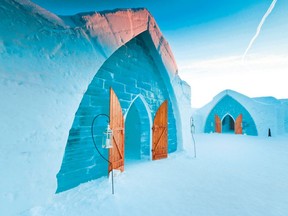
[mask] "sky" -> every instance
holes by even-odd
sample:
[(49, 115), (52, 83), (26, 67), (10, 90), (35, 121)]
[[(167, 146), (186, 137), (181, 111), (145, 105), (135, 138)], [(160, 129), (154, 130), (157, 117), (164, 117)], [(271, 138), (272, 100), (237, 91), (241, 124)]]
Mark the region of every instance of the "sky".
[(192, 107), (198, 108), (203, 106), (213, 99), (213, 97), (223, 90), (231, 89), (250, 97), (273, 96), (279, 99), (288, 97), (286, 83), (284, 76), (288, 69), (288, 0), (282, 0), (180, 0), (172, 0), (168, 1), (160, 0), (80, 0), (33, 0), (33, 2), (58, 15), (72, 15), (80, 12), (108, 10), (118, 8), (131, 8), (146, 7), (154, 17), (159, 27), (170, 46), (175, 57), (179, 70), (179, 74), (191, 87), (191, 101)]

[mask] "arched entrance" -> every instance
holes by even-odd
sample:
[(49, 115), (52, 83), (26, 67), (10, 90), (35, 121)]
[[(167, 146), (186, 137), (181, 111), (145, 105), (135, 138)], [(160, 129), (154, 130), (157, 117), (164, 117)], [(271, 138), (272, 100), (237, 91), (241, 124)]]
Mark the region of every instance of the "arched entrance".
[[(204, 132), (207, 133), (215, 132), (218, 133), (230, 133), (251, 135), (256, 135), (258, 134), (255, 122), (251, 115), (246, 108), (235, 99), (229, 95), (226, 95), (220, 99), (212, 109), (206, 118), (206, 122), (204, 128)], [(227, 127), (222, 131), (223, 124)]]
[(145, 101), (139, 95), (134, 101), (128, 110), (126, 117), (125, 124), (125, 159), (127, 163), (137, 160), (143, 159), (145, 158), (149, 159), (151, 150), (151, 123), (150, 125), (151, 118), (147, 109), (145, 105)]
[[(168, 125), (167, 131), (173, 132), (168, 134), (169, 145), (168, 148), (168, 153), (176, 151), (177, 147), (177, 129), (176, 125), (179, 121), (175, 117), (174, 107), (173, 103), (169, 101), (173, 101), (173, 95), (169, 95), (172, 90), (171, 83), (166, 84), (164, 77), (168, 77), (165, 71), (165, 68), (161, 68), (161, 59), (152, 53), (157, 52), (148, 31), (143, 33), (132, 39), (112, 54), (102, 65), (89, 85), (87, 90), (84, 95), (75, 116), (73, 124), (70, 130), (60, 170), (57, 176), (58, 187), (56, 192), (60, 192), (76, 186), (81, 183), (107, 175), (108, 166), (106, 161), (102, 159), (94, 148), (91, 137), (91, 124), (93, 117), (100, 113), (105, 114), (109, 114), (109, 88), (113, 88), (119, 100), (122, 111), (125, 115), (126, 125), (131, 125), (125, 128), (124, 138), (124, 152), (123, 156), (125, 165), (126, 160), (152, 159), (151, 149), (152, 151), (152, 114), (155, 114), (161, 103), (168, 98)], [(105, 125), (99, 125), (95, 124), (95, 139), (96, 143), (101, 143)], [(106, 150), (102, 149), (103, 156), (107, 156)], [(115, 127), (116, 132), (120, 128)], [(125, 139), (129, 139), (126, 143)]]
[(235, 127), (235, 122), (231, 115), (227, 114), (222, 120), (222, 133), (234, 133)]

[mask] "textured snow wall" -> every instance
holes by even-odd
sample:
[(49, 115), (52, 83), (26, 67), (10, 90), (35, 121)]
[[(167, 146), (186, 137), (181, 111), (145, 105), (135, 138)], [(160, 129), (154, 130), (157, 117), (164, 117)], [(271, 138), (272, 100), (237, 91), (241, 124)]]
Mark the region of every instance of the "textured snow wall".
[(224, 118), (227, 114), (231, 116), (235, 122), (236, 118), (241, 114), (243, 115), (242, 126), (242, 130), (243, 134), (252, 135), (258, 135), (255, 123), (249, 112), (237, 101), (230, 96), (226, 95), (217, 103), (211, 111), (208, 116), (206, 120), (204, 132), (207, 133), (214, 132), (215, 130), (215, 115), (217, 114), (223, 122)]
[(0, 179), (0, 209), (8, 215), (18, 214), (28, 208), (46, 200), (55, 193), (57, 186), (56, 174), (59, 172), (68, 138), (78, 109), (84, 95), (96, 74), (107, 59), (119, 48), (146, 30), (152, 40), (148, 41), (156, 48), (150, 55), (159, 62), (157, 66), (170, 97), (177, 133), (177, 150), (190, 150), (192, 144), (189, 127), (190, 109), (190, 87), (178, 77), (176, 64), (168, 44), (161, 33), (153, 17), (145, 9), (116, 11), (101, 13), (88, 13), (62, 18), (51, 13), (26, 0), (0, 0), (0, 81), (1, 119), (0, 123), (1, 131), (0, 160), (1, 172), (5, 173), (5, 178)]
[[(174, 114), (168, 89), (164, 82), (161, 74), (156, 65), (159, 59), (153, 59), (151, 53), (155, 52), (149, 32), (145, 31), (121, 47), (108, 58), (96, 74), (84, 95), (76, 114), (69, 136), (61, 168), (57, 176), (58, 182), (58, 187), (57, 191), (62, 191), (78, 185), (89, 180), (108, 175), (108, 163), (99, 155), (94, 147), (91, 137), (91, 123), (95, 115), (102, 113), (109, 115), (109, 89), (112, 87), (119, 99), (123, 114), (126, 115), (131, 111), (133, 121), (130, 126), (125, 120), (125, 148), (128, 152), (128, 159), (131, 155), (139, 156), (139, 159), (150, 158), (151, 150), (151, 130), (152, 126), (149, 120), (149, 116), (154, 117), (158, 109), (164, 100), (168, 99), (168, 153), (176, 151), (177, 147), (177, 137), (176, 120)], [(108, 151), (101, 148), (101, 140), (107, 123), (102, 121), (97, 121), (95, 127), (95, 139), (102, 154), (108, 159)], [(137, 130), (138, 127), (146, 128), (146, 130), (141, 130), (141, 136)], [(149, 106), (147, 111), (144, 104)], [(142, 100), (135, 100), (141, 96)], [(127, 159), (126, 150), (125, 152), (125, 159)]]
[(283, 106), (285, 107), (284, 111), (285, 109), (284, 113), (285, 111), (284, 125), (284, 129), (287, 134), (288, 132), (288, 105), (287, 104)]
[(284, 111), (284, 117), (285, 115), (284, 120), (284, 129), (287, 134), (288, 132), (288, 101), (287, 99), (285, 100), (280, 100)]
[(206, 131), (206, 124), (209, 114), (217, 105), (224, 97), (228, 95), (236, 101), (249, 113), (255, 124), (257, 132), (259, 136), (268, 136), (269, 127), (272, 132), (272, 136), (287, 133), (286, 127), (287, 117), (284, 116), (287, 115), (287, 104), (276, 99), (272, 97), (255, 98), (250, 98), (244, 95), (232, 90), (224, 90), (214, 97), (212, 101), (203, 107), (199, 109), (194, 110), (193, 114), (193, 118), (195, 119), (196, 128), (196, 132), (199, 133)]
[(271, 97), (263, 97), (253, 98), (253, 100), (260, 104), (264, 107), (266, 107), (267, 112), (268, 112), (275, 115), (274, 117), (275, 125), (274, 131), (274, 135), (286, 133), (288, 133), (288, 129), (287, 131), (288, 126), (287, 124), (288, 120), (287, 116), (288, 110), (288, 106), (287, 99), (282, 99), (279, 100), (275, 98), (270, 96)]

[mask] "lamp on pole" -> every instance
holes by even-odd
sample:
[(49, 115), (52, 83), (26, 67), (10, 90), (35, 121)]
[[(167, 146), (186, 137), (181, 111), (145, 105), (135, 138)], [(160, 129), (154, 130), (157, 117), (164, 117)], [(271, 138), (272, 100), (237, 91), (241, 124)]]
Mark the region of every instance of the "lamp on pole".
[(91, 127), (91, 133), (94, 146), (100, 156), (111, 165), (112, 169), (112, 194), (114, 194), (114, 180), (113, 167), (113, 163), (108, 159), (105, 157), (103, 155), (99, 150), (94, 139), (94, 129), (93, 131), (95, 121), (98, 117), (102, 116), (107, 118), (107, 127), (105, 131), (103, 133), (104, 136), (102, 138), (102, 148), (107, 149), (109, 149), (113, 147), (112, 142), (113, 136), (113, 132), (110, 127), (109, 116), (106, 114), (97, 114), (93, 119)]
[(195, 126), (193, 117), (191, 115), (190, 122), (190, 128), (191, 130), (190, 131), (192, 136), (194, 147), (194, 158), (196, 158), (196, 145), (195, 140), (193, 135), (195, 132)]

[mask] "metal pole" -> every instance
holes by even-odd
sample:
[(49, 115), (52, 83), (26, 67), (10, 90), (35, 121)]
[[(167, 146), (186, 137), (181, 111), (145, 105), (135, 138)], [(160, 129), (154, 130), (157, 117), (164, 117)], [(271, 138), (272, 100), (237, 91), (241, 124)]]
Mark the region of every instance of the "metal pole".
[(190, 130), (191, 133), (194, 145), (194, 158), (196, 158), (196, 144), (193, 134), (193, 128), (195, 131), (195, 126), (193, 121), (193, 117), (191, 115), (190, 122), (190, 126), (191, 132)]
[(112, 168), (112, 193), (114, 196), (114, 173)]
[(113, 165), (111, 161), (103, 156), (99, 150), (94, 139), (94, 131), (93, 129), (95, 120), (100, 116), (104, 116), (108, 118), (108, 121), (107, 121), (109, 125), (109, 116), (106, 114), (99, 114), (95, 116), (92, 122), (91, 129), (91, 134), (93, 143), (95, 148), (100, 156), (106, 161), (110, 164), (111, 164), (112, 168), (112, 193), (114, 196), (114, 178)]
[(190, 133), (192, 134), (192, 137), (194, 145), (194, 158), (196, 158), (196, 145), (195, 140), (193, 134), (194, 133)]

